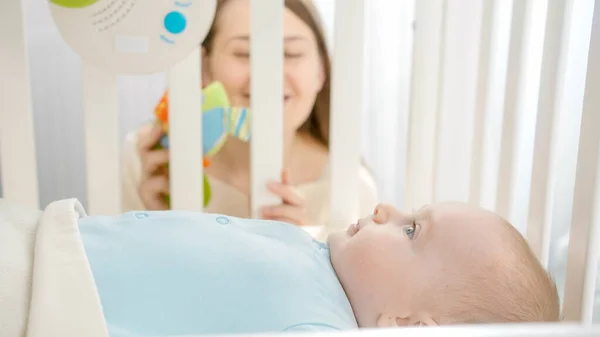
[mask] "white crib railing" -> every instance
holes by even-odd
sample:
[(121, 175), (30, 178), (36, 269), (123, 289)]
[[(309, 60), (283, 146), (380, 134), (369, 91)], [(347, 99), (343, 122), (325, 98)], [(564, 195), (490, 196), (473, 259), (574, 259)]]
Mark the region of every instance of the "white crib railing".
[(86, 183), (88, 191), (88, 208), (92, 214), (113, 214), (119, 211), (120, 205), (120, 169), (119, 155), (120, 151), (119, 136), (118, 96), (117, 81), (117, 75), (87, 63), (83, 63), (82, 80), (85, 146), (86, 162)]
[(530, 244), (544, 266), (548, 265), (550, 241), (552, 198), (554, 191), (552, 182), (556, 179), (557, 154), (557, 141), (559, 125), (559, 101), (555, 98), (564, 96), (564, 88), (558, 84), (563, 82), (564, 72), (567, 62), (564, 51), (568, 50), (568, 35), (572, 17), (572, 2), (562, 1), (553, 1), (548, 3), (546, 18), (544, 42), (540, 73), (540, 84), (535, 135), (532, 171), (537, 173), (532, 175), (530, 192), (527, 236)]
[[(429, 0), (415, 2), (415, 28), (412, 69), (405, 200), (407, 209), (435, 201), (451, 199), (472, 202), (497, 211), (516, 225), (526, 224), (526, 236), (543, 264), (548, 265), (551, 227), (557, 217), (571, 218), (566, 288), (564, 295), (564, 316), (567, 321), (591, 323), (598, 260), (600, 193), (600, 24), (600, 0)], [(352, 183), (359, 167), (361, 113), (364, 107), (365, 0), (337, 0), (336, 5), (331, 118), (332, 222), (343, 222), (342, 214), (355, 210), (359, 191)], [(26, 45), (24, 39), (21, 1), (5, 0), (0, 1), (0, 98), (0, 147), (3, 196), (31, 206), (39, 206), (38, 182)], [(278, 179), (282, 165), (282, 40), (283, 1), (251, 0), (252, 107), (256, 112), (252, 125), (252, 210), (274, 201), (263, 184), (270, 179)], [(84, 98), (88, 185), (88, 211), (92, 214), (119, 213), (118, 133), (116, 75), (84, 65)], [(169, 70), (170, 109), (171, 147), (171, 188), (173, 209), (202, 210), (202, 163), (196, 154), (201, 152), (200, 88), (200, 56), (198, 50)], [(591, 336), (600, 332), (582, 331), (566, 326), (536, 326), (531, 329), (523, 327), (470, 330), (476, 336), (533, 336), (570, 335)], [(559, 188), (568, 193), (569, 205), (558, 202)], [(578, 151), (570, 151), (574, 142)]]
[(273, 204), (278, 202), (273, 195), (264, 190), (264, 183), (269, 180), (279, 180), (281, 175), (283, 152), (283, 131), (282, 127), (283, 119), (282, 113), (283, 109), (283, 40), (283, 0), (273, 1), (272, 6), (264, 6), (264, 2), (258, 1), (251, 1), (251, 66), (251, 102), (253, 111), (260, 111), (259, 115), (254, 113), (252, 124), (251, 159), (251, 204), (251, 209), (253, 216), (260, 217), (259, 210), (262, 205)]
[[(569, 247), (564, 304), (565, 320), (581, 320), (585, 322), (590, 322), (592, 318), (596, 277), (597, 273), (600, 250), (600, 212), (600, 129), (600, 1), (596, 1), (596, 5), (593, 11), (586, 10), (573, 11), (573, 17), (579, 20), (591, 20), (592, 29), (581, 32), (581, 37), (591, 36), (591, 42), (589, 50), (587, 71), (582, 103), (576, 102), (570, 107), (577, 110), (582, 109), (581, 123), (577, 161)], [(578, 1), (575, 6), (581, 5)]]
[[(203, 192), (202, 174), (203, 170), (202, 159), (197, 154), (202, 152), (202, 117), (197, 111), (201, 111), (201, 87), (197, 84), (201, 82), (201, 73), (200, 50), (196, 49), (189, 57), (173, 67), (169, 72), (169, 129), (178, 131), (169, 133), (170, 174), (171, 208), (182, 210), (202, 210), (203, 200)], [(198, 188), (190, 188), (191, 185)]]
[(31, 90), (28, 59), (24, 29), (22, 6), (21, 1), (3, 1), (0, 5), (0, 40), (3, 41), (0, 50), (0, 99), (3, 103), (0, 112), (0, 150), (3, 193), (5, 197), (27, 205), (38, 206), (39, 201), (38, 178), (35, 145), (35, 131), (32, 111)]
[(335, 20), (334, 47), (332, 65), (330, 136), (330, 172), (331, 177), (330, 220), (333, 226), (345, 228), (348, 224), (344, 223), (350, 214), (354, 213), (350, 218), (358, 218), (358, 199), (359, 187), (357, 179), (360, 161), (360, 136), (364, 103), (365, 29), (365, 0), (336, 0), (335, 5)]
[[(522, 324), (518, 325), (506, 324), (495, 324), (493, 325), (467, 326), (459, 326), (439, 328), (415, 328), (417, 327), (404, 328), (399, 331), (396, 329), (384, 329), (372, 330), (352, 331), (331, 333), (311, 334), (311, 336), (361, 337), (368, 335), (370, 337), (396, 337), (400, 334), (404, 337), (446, 337), (450, 336), (473, 337), (564, 337), (594, 337), (600, 335), (600, 327), (587, 328), (572, 324)], [(302, 334), (292, 334), (292, 336), (302, 336)], [(226, 337), (233, 337), (231, 334)]]

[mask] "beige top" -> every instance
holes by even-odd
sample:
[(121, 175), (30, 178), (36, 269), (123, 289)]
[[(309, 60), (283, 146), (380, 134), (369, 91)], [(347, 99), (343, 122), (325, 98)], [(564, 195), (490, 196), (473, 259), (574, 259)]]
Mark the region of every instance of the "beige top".
[[(304, 198), (309, 216), (309, 226), (322, 226), (314, 236), (323, 240), (332, 229), (329, 225), (330, 195), (330, 180), (327, 172), (320, 180), (296, 186), (298, 193)], [(146, 209), (138, 194), (137, 190), (141, 177), (142, 170), (140, 157), (137, 151), (137, 144), (136, 132), (127, 135), (124, 146), (123, 158), (122, 187), (122, 212)], [(232, 186), (211, 176), (206, 176), (211, 186), (211, 199), (208, 205), (204, 208), (204, 212), (221, 214), (243, 218), (250, 218), (249, 197)], [(374, 179), (365, 167), (361, 166), (357, 179), (359, 180), (359, 206), (358, 215), (362, 217), (371, 214), (377, 202), (377, 194)], [(357, 220), (350, 215), (343, 215), (348, 218), (347, 223), (349, 224)]]

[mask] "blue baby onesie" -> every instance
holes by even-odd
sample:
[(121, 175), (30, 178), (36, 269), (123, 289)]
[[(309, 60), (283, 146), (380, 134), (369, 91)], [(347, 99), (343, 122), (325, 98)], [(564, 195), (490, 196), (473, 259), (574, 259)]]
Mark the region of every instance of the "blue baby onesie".
[(219, 215), (177, 211), (160, 212), (132, 212), (113, 217), (86, 217), (79, 220), (81, 236), (97, 287), (111, 337), (150, 336), (168, 336), (205, 334), (340, 330), (356, 328), (356, 322), (350, 305), (330, 263), (328, 246), (312, 239), (310, 235), (298, 227), (274, 221), (249, 220)]

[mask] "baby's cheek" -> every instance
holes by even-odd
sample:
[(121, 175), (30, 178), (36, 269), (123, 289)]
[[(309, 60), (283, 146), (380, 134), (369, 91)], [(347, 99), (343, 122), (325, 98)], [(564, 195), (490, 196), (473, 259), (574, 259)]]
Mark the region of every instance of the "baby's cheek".
[(378, 241), (365, 241), (358, 247), (356, 257), (354, 258), (355, 268), (355, 272), (360, 275), (359, 277), (364, 278), (373, 282), (390, 275), (390, 269), (395, 267), (394, 262), (392, 258), (394, 253), (390, 250), (390, 246)]

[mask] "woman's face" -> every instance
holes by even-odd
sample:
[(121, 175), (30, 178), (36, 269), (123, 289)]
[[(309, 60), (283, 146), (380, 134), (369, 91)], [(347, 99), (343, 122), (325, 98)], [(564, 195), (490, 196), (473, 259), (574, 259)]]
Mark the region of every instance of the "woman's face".
[[(289, 135), (297, 130), (309, 116), (317, 96), (323, 85), (325, 76), (315, 36), (309, 26), (307, 25), (289, 9), (285, 9), (283, 30), (284, 38), (284, 98), (284, 132)], [(230, 98), (232, 105), (250, 107), (250, 44), (249, 40), (250, 32), (250, 0), (230, 0), (224, 6), (218, 16), (216, 31), (210, 53), (204, 57), (203, 66), (203, 83), (218, 81), (223, 84)]]

